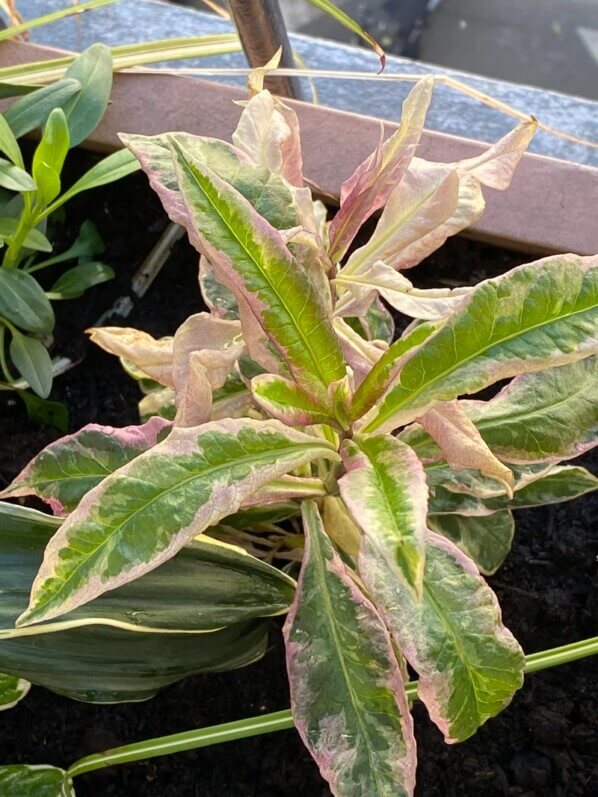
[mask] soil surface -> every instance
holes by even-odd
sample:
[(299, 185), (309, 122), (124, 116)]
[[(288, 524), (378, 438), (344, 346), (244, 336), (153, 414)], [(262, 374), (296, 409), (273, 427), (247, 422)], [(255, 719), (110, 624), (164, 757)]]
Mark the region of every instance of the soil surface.
[[(598, 696), (595, 661), (588, 660), (531, 675), (506, 711), (485, 725), (473, 739), (457, 746), (446, 746), (421, 705), (414, 706), (419, 753), (417, 794), (427, 797), (474, 797), (555, 795), (573, 797), (598, 794)], [(96, 707), (68, 700), (35, 686), (25, 700), (4, 716), (0, 729), (0, 763), (49, 763), (65, 767), (81, 756), (118, 745), (287, 708), (289, 701), (279, 627), (273, 625), (270, 650), (260, 662), (236, 672), (193, 677), (169, 688), (147, 703)], [(100, 189), (71, 203), (57, 233), (64, 247), (72, 241), (81, 222), (89, 217), (97, 224), (108, 246), (103, 259), (115, 268), (117, 279), (90, 291), (84, 298), (58, 306), (55, 352), (82, 360), (78, 366), (56, 380), (52, 398), (67, 403), (73, 430), (90, 421), (119, 426), (137, 422), (138, 387), (123, 373), (117, 359), (88, 344), (82, 333), (121, 297), (130, 295), (130, 278), (167, 223), (143, 176), (137, 175), (112, 188)], [(598, 537), (595, 524), (598, 499), (586, 497), (563, 505), (518, 512), (516, 541), (504, 567), (490, 580), (500, 599), (506, 623), (529, 653), (595, 635), (598, 622)], [(269, 797), (299, 793), (315, 797), (329, 793), (295, 731), (287, 731), (77, 777), (76, 786), (78, 797)], [(104, 322), (136, 326), (156, 335), (171, 334), (189, 314), (202, 309), (196, 278), (197, 257), (185, 241), (180, 243), (151, 289), (126, 319), (115, 317)], [(461, 239), (453, 239), (423, 265), (409, 275), (420, 286), (467, 284), (504, 271), (531, 258)], [(0, 393), (0, 484), (8, 482), (42, 446), (58, 435), (53, 431), (32, 428), (20, 403)]]

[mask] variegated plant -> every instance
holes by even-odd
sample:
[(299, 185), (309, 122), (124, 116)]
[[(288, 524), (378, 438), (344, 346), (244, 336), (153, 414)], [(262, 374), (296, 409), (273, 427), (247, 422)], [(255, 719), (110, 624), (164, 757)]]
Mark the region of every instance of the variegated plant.
[[(415, 157), (434, 83), (424, 78), (405, 100), (402, 125), (342, 185), (340, 208), (329, 226), (324, 208), (304, 185), (297, 115), (255, 83), (231, 143), (179, 133), (121, 137), (140, 162), (171, 220), (184, 226), (200, 255), (199, 282), (208, 311), (190, 317), (170, 339), (156, 340), (142, 331), (119, 328), (93, 329), (93, 341), (124, 359), (132, 373), (157, 387), (143, 401), (144, 414), (171, 417), (122, 430), (90, 426), (47, 447), (3, 493), (3, 498), (36, 494), (64, 519), (47, 547), (26, 608), (12, 632), (33, 634), (69, 612), (69, 619), (110, 610), (110, 595), (135, 598), (134, 585), (182, 564), (181, 557), (233, 545), (248, 552), (263, 604), (261, 613), (233, 578), (222, 604), (221, 626), (244, 619), (243, 600), (252, 603), (252, 617), (284, 612), (284, 585), (257, 566), (277, 556), (302, 561), (296, 594), (284, 630), (295, 724), (334, 794), (347, 796), (412, 794), (416, 763), (413, 725), (404, 688), (407, 663), (419, 674), (418, 694), (448, 742), (460, 742), (507, 705), (523, 680), (523, 652), (502, 621), (497, 599), (480, 574), (494, 572), (508, 553), (513, 533), (513, 509), (569, 499), (595, 489), (596, 479), (580, 466), (559, 464), (588, 450), (596, 440), (596, 319), (598, 258), (557, 254), (469, 288), (419, 290), (403, 274), (482, 214), (484, 188), (504, 190), (536, 127), (527, 120), (479, 157), (457, 163), (427, 163)], [(383, 209), (369, 243), (349, 251), (361, 224)], [(414, 320), (396, 340), (387, 304)], [(512, 380), (490, 400), (460, 400), (506, 378)], [(189, 609), (188, 628), (207, 628)]]

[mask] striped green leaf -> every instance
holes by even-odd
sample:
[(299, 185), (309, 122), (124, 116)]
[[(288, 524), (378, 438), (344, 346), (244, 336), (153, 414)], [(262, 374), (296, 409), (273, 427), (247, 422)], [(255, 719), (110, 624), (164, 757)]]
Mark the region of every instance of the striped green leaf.
[(134, 580), (166, 561), (203, 530), (235, 511), (262, 486), (298, 467), (319, 458), (339, 458), (330, 443), (285, 427), (276, 421), (257, 421), (243, 419), (208, 423), (202, 426), (175, 429), (165, 440), (137, 457), (105, 479), (85, 496), (48, 545), (42, 566), (34, 583), (29, 607), (17, 623), (22, 626), (52, 618), (70, 611), (108, 591)]
[(423, 586), (424, 558), (428, 491), (423, 467), (414, 452), (402, 442), (389, 435), (361, 438), (345, 442), (342, 452), (346, 473), (339, 481), (341, 495), (354, 520), (370, 543), (387, 561), (394, 578), (402, 578), (415, 595), (420, 595)]
[[(18, 630), (13, 623), (26, 606), (31, 585), (57, 520), (31, 509), (0, 503), (0, 666), (8, 672), (80, 699), (105, 702), (148, 698), (160, 688), (190, 673), (239, 666), (260, 656), (265, 648), (267, 624), (260, 619), (286, 612), (294, 596), (294, 582), (282, 572), (235, 547), (223, 545), (202, 537), (182, 549), (173, 559), (134, 582), (102, 596), (56, 621)], [(168, 645), (169, 656), (165, 659), (163, 646)]]
[[(300, 387), (324, 402), (328, 385), (344, 378), (345, 368), (340, 347), (314, 285), (286, 246), (280, 233), (245, 200), (243, 196), (177, 142), (173, 141), (173, 153), (176, 163), (179, 186), (192, 221), (190, 237), (197, 249), (208, 258), (222, 282), (233, 290), (239, 303), (244, 335), (251, 357), (272, 373), (279, 372), (279, 359), (284, 362)], [(264, 344), (264, 335), (269, 342), (269, 350)]]
[(534, 372), (580, 360), (596, 352), (596, 340), (598, 292), (598, 257), (585, 258), (572, 255), (558, 255), (516, 268), (503, 276), (483, 282), (474, 289), (465, 305), (451, 316), (445, 324), (405, 361), (399, 374), (378, 405), (363, 420), (362, 431), (390, 431), (419, 417), (437, 401), (449, 401), (463, 394), (471, 394), (499, 380), (527, 372)]
[(284, 627), (293, 714), (297, 729), (335, 795), (353, 797), (392, 795), (398, 797), (412, 795), (415, 782), (415, 739), (401, 672), (390, 637), (376, 609), (360, 591), (327, 537), (314, 502), (306, 502), (303, 508), (306, 548), (296, 599)]
[(479, 574), (473, 562), (446, 539), (429, 532), (426, 549), (423, 596), (419, 602), (394, 574), (386, 557), (364, 536), (359, 557), (359, 573), (368, 592), (409, 663), (419, 674), (418, 694), (448, 742), (461, 741), (471, 736), (486, 720), (500, 712), (510, 701), (523, 682), (524, 655), (515, 639), (502, 623), (500, 610), (496, 597)]
[(51, 443), (38, 454), (13, 481), (7, 488), (0, 492), (0, 498), (11, 498), (35, 495), (49, 504), (55, 514), (64, 514), (75, 509), (83, 496), (109, 475), (141, 453), (156, 444), (161, 433), (165, 434), (169, 426), (168, 421), (155, 417), (142, 426), (134, 426), (117, 429), (90, 423), (78, 431)]

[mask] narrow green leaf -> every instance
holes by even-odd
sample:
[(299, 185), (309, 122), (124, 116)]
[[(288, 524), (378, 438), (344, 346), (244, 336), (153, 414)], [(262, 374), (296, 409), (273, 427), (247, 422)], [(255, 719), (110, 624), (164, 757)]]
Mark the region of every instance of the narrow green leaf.
[(64, 107), (70, 98), (79, 92), (82, 85), (76, 80), (68, 78), (63, 78), (55, 83), (38, 89), (33, 92), (22, 97), (4, 112), (4, 117), (15, 137), (17, 139), (37, 128), (42, 127), (53, 109)]
[(32, 84), (28, 85), (23, 83), (18, 84), (5, 81), (0, 81), (0, 98), (2, 100), (25, 95), (37, 90), (40, 86)]
[(53, 310), (43, 290), (34, 278), (21, 270), (0, 268), (0, 315), (6, 318), (21, 329), (38, 334), (48, 334), (53, 331), (55, 320)]
[(14, 165), (21, 169), (25, 168), (19, 145), (10, 127), (3, 114), (0, 114), (0, 149)]
[(65, 159), (68, 152), (70, 141), (68, 125), (64, 111), (60, 108), (53, 108), (45, 124), (42, 137), (34, 153), (32, 167), (32, 174), (38, 189), (37, 198), (41, 204), (48, 205), (60, 193), (61, 185), (61, 174)]
[(347, 473), (338, 481), (341, 495), (353, 518), (369, 541), (387, 561), (394, 578), (400, 578), (419, 596), (423, 587), (424, 557), (428, 491), (423, 467), (414, 452), (406, 445), (391, 436), (375, 436), (345, 441), (342, 456)]
[(0, 794), (12, 797), (76, 797), (72, 781), (63, 769), (47, 765), (20, 765), (0, 765)]
[(39, 340), (21, 334), (12, 329), (12, 338), (9, 349), (11, 359), (19, 372), (27, 382), (33, 391), (43, 398), (47, 398), (51, 390), (53, 375), (51, 358), (46, 348)]
[(152, 570), (169, 559), (196, 535), (238, 509), (256, 490), (297, 467), (318, 458), (338, 459), (332, 445), (320, 439), (287, 428), (275, 421), (264, 422), (242, 419), (208, 423), (199, 427), (177, 428), (162, 442), (110, 475), (86, 495), (49, 544), (42, 566), (34, 584), (29, 608), (18, 621), (21, 626), (48, 619), (69, 611)]
[(75, 147), (87, 138), (100, 122), (107, 108), (112, 86), (112, 57), (110, 48), (100, 43), (95, 43), (78, 56), (65, 73), (65, 77), (77, 80), (81, 86), (81, 90), (67, 102), (64, 109), (68, 122), (68, 127), (70, 135), (70, 146)]
[(24, 192), (28, 192), (36, 190), (36, 184), (29, 174), (21, 168), (4, 159), (0, 159), (0, 187), (4, 188), (11, 191)]
[(468, 556), (473, 560), (482, 573), (489, 575), (494, 574), (503, 563), (511, 548), (515, 527), (513, 516), (509, 510), (504, 509), (484, 516), (465, 516), (457, 514), (436, 515), (430, 513), (428, 520), (430, 527), (435, 531), (453, 542)]
[(54, 22), (70, 16), (77, 15), (85, 11), (115, 2), (117, 0), (85, 0), (73, 6), (69, 6), (25, 21), (17, 25), (12, 25), (7, 27), (0, 32), (0, 41), (12, 38), (22, 33), (25, 33), (32, 29), (50, 24)]
[(100, 161), (82, 176), (76, 183), (63, 193), (47, 208), (39, 215), (38, 221), (46, 217), (75, 196), (85, 191), (108, 184), (123, 178), (139, 170), (139, 164), (133, 155), (127, 150), (123, 149), (113, 153)]
[(26, 270), (30, 273), (43, 268), (77, 258), (82, 258), (86, 259), (91, 258), (105, 251), (105, 246), (99, 231), (94, 223), (90, 220), (86, 220), (82, 224), (76, 239), (70, 247), (59, 254), (45, 260), (37, 262)]
[(49, 298), (53, 300), (60, 300), (77, 298), (90, 288), (110, 280), (114, 277), (114, 271), (110, 266), (99, 262), (88, 262), (74, 267), (63, 273), (48, 291)]
[(449, 401), (463, 394), (471, 394), (499, 380), (527, 372), (533, 372), (583, 359), (598, 350), (595, 339), (598, 296), (598, 258), (569, 255), (556, 255), (515, 269), (500, 277), (483, 282), (474, 289), (464, 307), (453, 314), (443, 326), (406, 360), (395, 382), (389, 389), (378, 406), (364, 418), (362, 431), (390, 431), (419, 417), (436, 401)]
[[(28, 230), (28, 231), (22, 244), (27, 248), (35, 251), (48, 252), (52, 251), (52, 245), (46, 236), (38, 229), (34, 228)], [(0, 236), (5, 239), (11, 240), (17, 229), (19, 218), (11, 217), (2, 217), (0, 220)]]
[(55, 514), (65, 514), (75, 509), (85, 494), (99, 484), (102, 480), (146, 450), (157, 444), (159, 438), (166, 434), (170, 424), (162, 419), (155, 417), (142, 426), (131, 426), (117, 429), (90, 423), (78, 431), (51, 443), (32, 459), (25, 468), (0, 494), (0, 498), (12, 498), (34, 495), (49, 504)]
[(55, 430), (61, 433), (65, 433), (69, 425), (69, 413), (66, 405), (62, 403), (41, 398), (26, 390), (14, 388), (25, 405), (28, 417), (32, 424), (39, 427), (47, 427)]
[(359, 558), (359, 574), (397, 643), (410, 664), (419, 674), (418, 694), (448, 742), (462, 741), (472, 735), (486, 720), (500, 712), (510, 701), (523, 682), (524, 655), (515, 639), (502, 623), (500, 609), (496, 597), (479, 574), (473, 562), (446, 539), (429, 532), (426, 549), (423, 597), (419, 600), (395, 577), (386, 557), (379, 552), (367, 537), (363, 537)]
[(326, 387), (344, 377), (345, 371), (341, 350), (314, 286), (290, 253), (279, 233), (235, 190), (173, 140), (172, 144), (180, 188), (192, 219), (191, 240), (198, 250), (207, 257), (227, 286), (231, 288), (239, 300), (245, 336), (250, 355), (267, 368), (276, 373), (277, 362), (271, 356), (266, 358), (263, 342), (264, 333), (285, 362), (300, 387), (320, 400), (326, 401)]
[(18, 704), (28, 693), (31, 685), (28, 681), (17, 676), (0, 673), (0, 712), (11, 708)]
[(380, 58), (381, 68), (384, 69), (386, 58), (384, 51), (372, 36), (365, 30), (351, 17), (344, 11), (329, 0), (309, 0), (310, 3), (329, 15), (343, 26), (355, 34), (369, 45)]
[(298, 731), (335, 795), (342, 797), (362, 797), (372, 795), (404, 797), (413, 793), (415, 782), (415, 739), (401, 672), (390, 637), (376, 609), (360, 591), (327, 537), (315, 503), (307, 501), (303, 506), (306, 548), (296, 599), (284, 627), (293, 716)]

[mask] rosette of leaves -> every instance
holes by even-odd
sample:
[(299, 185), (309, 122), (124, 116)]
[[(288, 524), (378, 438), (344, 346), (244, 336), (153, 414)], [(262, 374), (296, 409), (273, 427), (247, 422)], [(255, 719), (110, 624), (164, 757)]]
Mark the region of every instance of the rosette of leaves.
[[(78, 298), (88, 289), (114, 277), (112, 269), (98, 259), (105, 246), (92, 222), (85, 222), (73, 244), (64, 252), (54, 253), (47, 226), (54, 213), (79, 193), (118, 179), (139, 168), (136, 161), (125, 149), (98, 162), (65, 191), (62, 184), (62, 172), (69, 150), (78, 145), (95, 129), (107, 108), (112, 84), (112, 58), (110, 48), (95, 43), (72, 62), (61, 79), (52, 84), (35, 89), (17, 99), (0, 117), (0, 245), (2, 252), (0, 271), (0, 377), (3, 389), (17, 389), (23, 398), (31, 417), (57, 422), (57, 405), (46, 401), (52, 387), (53, 365), (49, 352), (55, 321), (52, 302)], [(41, 128), (41, 136), (28, 167), (18, 142), (19, 138)], [(56, 277), (42, 287), (36, 276), (48, 268)], [(68, 262), (76, 264), (56, 276), (56, 267)], [(32, 393), (23, 392), (29, 386)]]
[[(450, 744), (467, 738), (508, 704), (523, 682), (523, 652), (502, 621), (498, 601), (481, 574), (494, 571), (507, 554), (513, 531), (513, 509), (569, 499), (595, 488), (596, 480), (580, 466), (562, 464), (595, 445), (597, 258), (556, 254), (471, 287), (452, 290), (418, 290), (404, 273), (483, 213), (485, 187), (504, 190), (536, 127), (533, 120), (524, 122), (479, 157), (455, 163), (426, 163), (415, 156), (434, 82), (423, 78), (405, 101), (401, 126), (342, 184), (340, 208), (331, 222), (304, 184), (296, 113), (255, 84), (231, 143), (179, 133), (121, 137), (141, 164), (171, 219), (184, 226), (200, 255), (200, 286), (209, 311), (192, 316), (168, 339), (157, 340), (134, 328), (93, 329), (92, 339), (158, 385), (174, 420), (164, 421), (158, 441), (143, 433), (90, 426), (47, 447), (3, 493), (4, 498), (37, 494), (65, 519), (49, 542), (26, 609), (16, 621), (16, 630), (31, 632), (159, 573), (195, 539), (234, 542), (262, 560), (278, 555), (302, 561), (298, 585), (284, 630), (295, 724), (334, 794), (345, 796), (413, 794), (416, 760), (413, 725), (404, 688), (407, 663), (418, 673), (418, 695)], [(360, 225), (382, 208), (370, 241), (346, 255)], [(511, 380), (490, 401), (462, 400), (501, 380)], [(388, 305), (413, 321), (395, 340)], [(134, 447), (121, 441), (139, 434)], [(278, 533), (275, 552), (267, 540)], [(287, 518), (286, 537), (277, 524)]]

